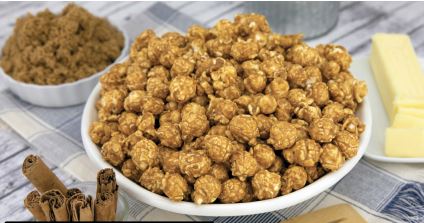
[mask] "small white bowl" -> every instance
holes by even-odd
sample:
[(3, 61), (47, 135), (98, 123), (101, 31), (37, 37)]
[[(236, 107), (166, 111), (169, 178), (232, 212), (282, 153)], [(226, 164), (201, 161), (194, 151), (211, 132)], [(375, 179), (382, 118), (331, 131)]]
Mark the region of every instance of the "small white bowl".
[[(338, 170), (327, 174), (311, 184), (290, 194), (267, 200), (246, 203), (224, 204), (207, 204), (197, 205), (191, 202), (174, 202), (167, 198), (149, 191), (125, 177), (119, 170), (115, 169), (118, 184), (122, 188), (132, 197), (152, 206), (165, 210), (177, 213), (183, 214), (205, 216), (233, 216), (257, 214), (267, 212), (283, 209), (300, 203), (315, 196), (329, 188), (335, 184), (351, 171), (364, 154), (370, 139), (371, 134), (372, 122), (371, 109), (368, 101), (366, 98), (359, 108), (357, 114), (366, 125), (366, 128), (360, 139), (360, 144), (358, 152), (356, 156), (349, 160)], [(95, 106), (95, 102), (99, 97), (100, 83), (94, 89), (86, 103), (83, 113), (81, 128), (82, 139), (86, 151), (90, 159), (100, 168), (114, 168), (103, 159), (98, 146), (91, 141), (89, 134), (89, 129), (90, 123), (97, 120), (97, 112)]]
[(118, 26), (114, 25), (124, 36), (124, 46), (119, 57), (111, 64), (101, 71), (87, 77), (74, 82), (56, 85), (39, 85), (20, 82), (14, 79), (5, 73), (0, 66), (0, 77), (4, 80), (11, 91), (21, 99), (35, 105), (47, 107), (62, 107), (80, 104), (86, 101), (91, 92), (98, 82), (99, 79), (112, 65), (121, 60), (126, 56), (129, 46), (129, 38), (125, 30), (122, 29)]

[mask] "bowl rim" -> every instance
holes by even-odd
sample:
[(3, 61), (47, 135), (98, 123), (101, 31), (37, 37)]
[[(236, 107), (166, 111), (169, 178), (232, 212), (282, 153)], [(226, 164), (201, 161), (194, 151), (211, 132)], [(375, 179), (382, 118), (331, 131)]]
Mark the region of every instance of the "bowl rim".
[[(130, 46), (130, 39), (127, 31), (120, 26), (116, 22), (112, 22), (110, 19), (106, 18), (111, 25), (117, 29), (123, 34), (124, 38), (124, 44), (118, 57), (111, 63), (103, 69), (94, 73), (87, 77), (78, 80), (73, 82), (59, 84), (57, 85), (41, 85), (30, 83), (21, 82), (14, 79), (3, 70), (0, 65), (0, 77), (4, 78), (9, 84), (18, 85), (22, 87), (29, 88), (36, 90), (45, 90), (58, 89), (64, 87), (72, 87), (80, 84), (86, 82), (90, 81), (97, 78), (102, 75), (114, 65), (118, 63), (127, 57), (127, 53)], [(0, 52), (0, 58), (2, 53)], [(11, 37), (9, 35), (7, 38)], [(3, 45), (0, 47), (3, 48)]]
[(344, 163), (342, 167), (338, 170), (327, 174), (314, 182), (300, 189), (289, 194), (266, 200), (256, 201), (244, 203), (224, 204), (208, 204), (196, 205), (195, 203), (183, 201), (179, 202), (172, 201), (166, 197), (149, 191), (122, 175), (120, 171), (102, 159), (98, 146), (92, 142), (88, 132), (92, 117), (96, 112), (95, 104), (100, 92), (100, 84), (98, 83), (91, 93), (85, 105), (81, 122), (81, 134), (84, 147), (90, 159), (100, 168), (113, 168), (116, 172), (117, 181), (126, 192), (134, 198), (147, 204), (158, 208), (176, 213), (203, 216), (235, 216), (257, 214), (279, 210), (298, 204), (323, 192), (338, 182), (352, 170), (363, 156), (370, 140), (371, 135), (372, 123), (371, 107), (366, 97), (361, 105), (360, 112), (361, 118), (367, 126), (360, 140), (360, 146), (357, 155)]

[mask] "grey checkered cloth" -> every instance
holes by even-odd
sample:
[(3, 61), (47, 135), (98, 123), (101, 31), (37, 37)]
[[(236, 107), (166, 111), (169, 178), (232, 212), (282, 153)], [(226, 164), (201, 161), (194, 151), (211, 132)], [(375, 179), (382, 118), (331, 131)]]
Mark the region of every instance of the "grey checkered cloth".
[[(351, 205), (370, 222), (424, 222), (424, 184), (420, 183), (424, 181), (424, 173), (422, 168), (406, 165), (396, 165), (396, 173), (407, 172), (407, 180), (393, 173), (393, 166), (362, 159), (350, 173), (334, 186), (313, 198), (292, 207), (281, 210), (263, 214), (234, 217), (205, 217), (181, 215), (161, 210), (132, 199), (130, 201), (130, 219), (139, 220), (212, 220), (218, 222), (276, 222), (314, 210), (335, 204), (346, 203)], [(92, 179), (92, 173), (88, 171), (91, 164), (84, 151), (80, 134), (80, 125), (83, 105), (61, 108), (48, 108), (38, 107), (21, 101), (9, 91), (5, 90), (0, 93), (0, 118), (25, 139), (46, 159), (67, 171), (79, 180)], [(136, 37), (141, 31), (147, 28), (152, 28), (159, 33), (167, 31), (185, 31), (190, 25), (195, 24), (210, 26), (222, 18), (232, 18), (234, 14), (243, 11), (242, 4), (230, 2), (218, 3), (213, 2), (168, 4), (169, 3), (137, 3), (137, 7), (130, 3), (126, 3), (111, 10), (106, 6), (96, 7), (96, 3), (84, 4), (86, 8), (95, 10), (104, 15), (114, 14), (132, 38)], [(59, 9), (62, 5), (55, 5)]]

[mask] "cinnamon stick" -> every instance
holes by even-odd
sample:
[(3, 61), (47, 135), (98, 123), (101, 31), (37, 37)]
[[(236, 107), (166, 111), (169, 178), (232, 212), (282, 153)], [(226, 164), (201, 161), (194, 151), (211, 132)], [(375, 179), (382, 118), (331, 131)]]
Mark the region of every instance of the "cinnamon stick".
[(37, 221), (46, 221), (47, 219), (40, 205), (40, 194), (36, 191), (31, 191), (26, 197), (24, 201), (24, 205), (32, 214)]
[(64, 195), (58, 190), (57, 189), (53, 189), (46, 192), (41, 195), (40, 204), (41, 207), (48, 221), (67, 221), (70, 219), (69, 218), (66, 205), (66, 199)]
[(107, 168), (99, 171), (97, 175), (97, 180), (96, 197), (98, 197), (102, 195), (100, 194), (107, 193), (111, 193), (113, 196), (113, 211), (116, 212), (118, 196), (118, 186), (116, 182), (116, 178), (113, 169), (109, 168)]
[(81, 192), (70, 197), (67, 201), (67, 208), (69, 216), (71, 221), (92, 221), (94, 220), (94, 216), (92, 211), (91, 204), (92, 200), (90, 196), (86, 197)]
[(55, 189), (59, 190), (62, 194), (66, 194), (67, 190), (65, 186), (58, 178), (46, 165), (39, 156), (33, 155), (28, 155), (24, 161), (22, 168), (23, 173), (39, 192), (43, 193), (50, 190)]
[(116, 213), (114, 209), (116, 208), (115, 201), (115, 195), (109, 192), (104, 192), (99, 194), (98, 194), (96, 198), (94, 210), (95, 210), (95, 221), (111, 221), (115, 220)]

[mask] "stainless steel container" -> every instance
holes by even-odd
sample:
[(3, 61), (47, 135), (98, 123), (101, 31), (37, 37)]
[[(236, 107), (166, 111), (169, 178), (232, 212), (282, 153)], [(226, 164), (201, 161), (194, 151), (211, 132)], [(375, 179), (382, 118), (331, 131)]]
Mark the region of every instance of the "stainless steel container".
[(339, 2), (245, 2), (244, 10), (247, 12), (254, 12), (262, 14), (266, 16), (270, 25), (274, 32), (285, 34), (302, 33), (304, 34), (305, 39), (309, 39), (323, 35), (332, 29), (337, 24), (339, 12)]

